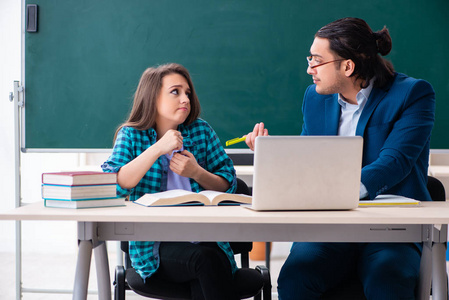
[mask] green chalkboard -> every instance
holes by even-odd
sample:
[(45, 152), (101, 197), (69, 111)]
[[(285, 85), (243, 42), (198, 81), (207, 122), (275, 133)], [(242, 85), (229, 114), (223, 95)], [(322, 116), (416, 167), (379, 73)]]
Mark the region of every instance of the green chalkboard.
[(25, 32), (25, 86), (24, 149), (107, 149), (112, 147), (112, 140), (116, 127), (125, 120), (130, 110), (133, 94), (141, 74), (147, 67), (170, 62), (182, 63), (190, 71), (202, 105), (202, 117), (212, 125), (222, 141), (242, 135), (251, 130), (255, 122), (264, 121), (272, 134), (300, 134), (302, 121), (301, 106), (303, 93), (312, 80), (306, 73), (306, 60), (315, 32), (324, 25), (336, 19), (348, 16), (364, 18), (375, 31), (387, 24), (393, 40), (393, 50), (389, 56), (397, 71), (432, 82), (437, 94), (437, 113), (431, 148), (449, 149), (449, 139), (445, 131), (449, 129), (449, 63), (447, 30), (449, 26), (449, 1), (392, 0), (362, 1), (306, 0), (276, 1), (272, 0), (230, 1), (190, 0), (76, 0), (36, 0), (25, 3), (38, 5), (38, 32)]

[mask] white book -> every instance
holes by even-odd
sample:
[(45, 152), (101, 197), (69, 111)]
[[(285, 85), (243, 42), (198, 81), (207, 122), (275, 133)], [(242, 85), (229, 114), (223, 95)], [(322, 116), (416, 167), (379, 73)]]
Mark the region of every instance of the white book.
[(359, 207), (372, 206), (418, 206), (422, 203), (420, 201), (410, 198), (402, 196), (396, 195), (384, 194), (386, 195), (381, 195), (377, 196), (374, 200), (360, 200), (359, 203)]
[(42, 198), (47, 199), (67, 200), (74, 199), (81, 199), (104, 198), (111, 198), (116, 197), (116, 184), (90, 185), (72, 186), (56, 185), (42, 184)]
[(244, 194), (233, 194), (208, 190), (205, 190), (198, 193), (193, 192), (180, 189), (176, 189), (163, 192), (147, 194), (133, 202), (145, 206), (164, 206), (187, 205), (228, 205), (251, 204), (252, 197)]

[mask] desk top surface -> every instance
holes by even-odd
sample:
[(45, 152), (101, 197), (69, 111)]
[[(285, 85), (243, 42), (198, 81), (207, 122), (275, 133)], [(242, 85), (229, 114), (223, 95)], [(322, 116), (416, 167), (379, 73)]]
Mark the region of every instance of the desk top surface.
[(0, 220), (46, 220), (100, 222), (136, 222), (159, 223), (218, 223), (263, 224), (449, 224), (449, 202), (423, 202), (420, 207), (367, 207), (346, 211), (298, 211), (258, 212), (239, 206), (204, 206), (182, 207), (144, 207), (127, 201), (125, 207), (96, 208), (82, 209), (64, 209), (44, 207), (43, 201), (25, 205), (7, 212), (0, 213)]

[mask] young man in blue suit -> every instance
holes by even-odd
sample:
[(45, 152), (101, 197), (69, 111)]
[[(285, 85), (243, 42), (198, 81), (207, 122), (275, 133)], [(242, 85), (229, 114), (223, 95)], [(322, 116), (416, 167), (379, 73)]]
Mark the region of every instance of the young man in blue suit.
[[(435, 94), (430, 84), (395, 72), (391, 63), (381, 57), (391, 52), (392, 42), (387, 28), (374, 33), (365, 21), (355, 18), (345, 18), (332, 22), (319, 30), (309, 51), (307, 73), (312, 76), (314, 84), (308, 87), (305, 93), (303, 104), (304, 121), (301, 135), (323, 135), (362, 136), (364, 140), (360, 198), (372, 199), (381, 194), (396, 194), (424, 201), (432, 200), (426, 188), (430, 137), (434, 122)], [(414, 291), (418, 281), (421, 250), (421, 245), (402, 243), (294, 243), (290, 254), (281, 270), (278, 280), (279, 299), (319, 299), (322, 294), (338, 285), (352, 274), (356, 274), (362, 283), (367, 299), (414, 299)], [(255, 137), (269, 134), (261, 122), (247, 135), (246, 142), (250, 148), (254, 149)]]

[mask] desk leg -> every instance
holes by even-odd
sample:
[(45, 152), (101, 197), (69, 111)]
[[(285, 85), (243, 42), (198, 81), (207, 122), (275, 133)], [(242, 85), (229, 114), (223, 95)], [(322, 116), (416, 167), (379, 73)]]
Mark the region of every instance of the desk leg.
[(422, 300), (429, 299), (430, 292), (431, 288), (432, 274), (432, 242), (424, 242), (423, 246), (420, 265), (420, 269), (418, 287), (417, 295), (416, 296), (417, 300)]
[(432, 300), (447, 300), (448, 298), (447, 282), (446, 263), (446, 247), (444, 243), (434, 243), (432, 249)]
[(83, 300), (87, 299), (90, 266), (93, 246), (91, 241), (87, 240), (80, 240), (79, 245), (78, 256), (76, 268), (75, 280), (73, 292), (73, 300)]
[(94, 248), (95, 260), (97, 276), (98, 289), (99, 293), (99, 300), (111, 300), (111, 289), (110, 276), (108, 258), (107, 253), (106, 242), (100, 242), (98, 246)]

